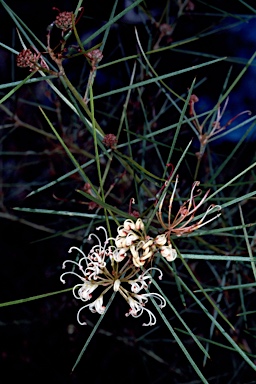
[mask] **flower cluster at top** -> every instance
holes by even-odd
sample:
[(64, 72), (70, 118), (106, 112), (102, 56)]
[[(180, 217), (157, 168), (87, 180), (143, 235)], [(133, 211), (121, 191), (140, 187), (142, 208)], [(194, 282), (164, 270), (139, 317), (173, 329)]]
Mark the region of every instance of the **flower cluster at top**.
[[(73, 287), (74, 297), (87, 303), (78, 310), (77, 319), (80, 324), (87, 324), (81, 318), (83, 309), (88, 307), (91, 312), (103, 314), (106, 308), (103, 303), (103, 297), (111, 289), (115, 292), (119, 292), (129, 305), (129, 309), (125, 316), (140, 317), (145, 311), (149, 317), (149, 322), (142, 324), (147, 326), (156, 324), (156, 317), (146, 306), (149, 298), (153, 299), (154, 304), (158, 304), (161, 309), (166, 305), (166, 300), (158, 293), (151, 293), (148, 289), (155, 273), (162, 279), (162, 273), (160, 269), (152, 266), (156, 254), (160, 254), (168, 261), (175, 261), (178, 252), (172, 246), (170, 238), (171, 234), (178, 236), (190, 233), (217, 218), (220, 213), (204, 222), (206, 217), (215, 210), (220, 211), (220, 206), (211, 204), (199, 220), (195, 222), (195, 214), (210, 193), (208, 190), (197, 205), (194, 199), (201, 194), (201, 190), (197, 190), (195, 195), (195, 189), (200, 182), (194, 182), (189, 199), (182, 204), (177, 214), (172, 219), (171, 210), (178, 181), (177, 177), (169, 202), (168, 223), (163, 222), (162, 211), (163, 203), (167, 192), (164, 191), (158, 204), (157, 218), (164, 230), (164, 234), (159, 234), (155, 237), (148, 236), (141, 217), (134, 221), (130, 219), (125, 220), (123, 224), (118, 227), (116, 238), (108, 237), (106, 229), (101, 226), (96, 230), (102, 230), (106, 236), (103, 244), (97, 234), (90, 234), (89, 241), (93, 238), (97, 239), (97, 244), (93, 246), (87, 255), (80, 249), (72, 247), (69, 252), (76, 250), (81, 256), (80, 261), (68, 260), (64, 261), (63, 268), (65, 269), (67, 264), (73, 264), (72, 270), (61, 274), (61, 281), (65, 283), (64, 275), (76, 275), (82, 281)], [(91, 299), (97, 289), (99, 293), (97, 299)]]

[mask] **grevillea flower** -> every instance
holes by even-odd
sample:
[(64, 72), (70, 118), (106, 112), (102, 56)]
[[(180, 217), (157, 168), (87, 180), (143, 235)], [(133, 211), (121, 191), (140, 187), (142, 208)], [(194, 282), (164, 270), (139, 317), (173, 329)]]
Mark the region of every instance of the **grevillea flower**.
[[(218, 213), (214, 216), (206, 221), (205, 220), (206, 216), (213, 212), (220, 211), (221, 209), (220, 205), (211, 204), (207, 209), (201, 218), (201, 219), (194, 223), (193, 222), (195, 215), (197, 211), (202, 205), (206, 199), (210, 191), (209, 189), (197, 205), (195, 202), (195, 197), (198, 197), (202, 192), (200, 189), (195, 192), (195, 188), (201, 184), (198, 180), (194, 182), (191, 189), (190, 198), (181, 205), (174, 219), (172, 219), (172, 206), (177, 186), (178, 180), (178, 176), (177, 176), (172, 194), (169, 201), (168, 220), (167, 224), (163, 221), (162, 214), (162, 208), (166, 192), (164, 194), (161, 198), (158, 210), (157, 217), (162, 226), (166, 231), (165, 233), (168, 238), (172, 234), (179, 236), (192, 232), (212, 221), (221, 215), (221, 213)], [(167, 249), (162, 249), (163, 253), (167, 252)]]
[(144, 224), (142, 220), (138, 218), (135, 223), (129, 219), (125, 220), (124, 224), (118, 227), (117, 231), (118, 235), (115, 240), (116, 247), (119, 249), (119, 253), (124, 257), (131, 254), (132, 255), (133, 263), (136, 267), (140, 267), (144, 265), (146, 260), (152, 256), (155, 250), (153, 246), (153, 241), (151, 237), (146, 234)]
[[(122, 265), (119, 263), (124, 259), (119, 256), (120, 250), (115, 246), (109, 243), (115, 239), (107, 237), (107, 233), (105, 227), (100, 227), (96, 230), (103, 230), (106, 238), (103, 244), (103, 246), (98, 236), (94, 234), (90, 235), (89, 239), (96, 238), (98, 243), (92, 247), (87, 256), (78, 247), (71, 247), (69, 252), (76, 251), (81, 255), (80, 261), (68, 260), (64, 261), (63, 268), (65, 269), (67, 264), (71, 264), (79, 270), (76, 272), (74, 267), (71, 271), (65, 272), (61, 275), (60, 280), (65, 284), (65, 275), (73, 275), (79, 278), (81, 282), (73, 287), (73, 293), (74, 297), (87, 303), (80, 308), (77, 314), (77, 319), (80, 325), (87, 324), (80, 319), (81, 312), (88, 307), (91, 312), (96, 312), (102, 315), (105, 311), (105, 307), (103, 304), (104, 295), (111, 289), (116, 292), (119, 292), (131, 308), (126, 315), (130, 315), (134, 317), (139, 317), (145, 311), (149, 316), (149, 322), (142, 324), (146, 326), (155, 324), (156, 320), (155, 315), (148, 309), (144, 307), (150, 297), (155, 298), (159, 303), (159, 307), (162, 308), (166, 305), (165, 299), (157, 293), (149, 293), (148, 289), (152, 279), (151, 271), (158, 271), (160, 280), (162, 277), (162, 272), (157, 268), (152, 267), (143, 271), (134, 265), (128, 257)], [(95, 290), (100, 291), (98, 296), (95, 300), (91, 300)], [(140, 292), (146, 290), (145, 294)]]
[[(159, 235), (155, 238), (151, 237), (146, 234), (144, 224), (140, 217), (138, 218), (135, 223), (129, 219), (125, 220), (124, 224), (118, 227), (118, 235), (115, 240), (116, 247), (119, 249), (119, 256), (123, 257), (131, 255), (133, 263), (136, 267), (140, 267), (152, 259), (156, 252), (161, 252), (164, 257), (168, 256), (168, 260), (174, 260), (177, 255), (175, 250), (171, 253), (170, 251), (167, 256), (166, 246), (167, 240), (165, 234)], [(171, 245), (169, 244), (167, 249), (171, 250)]]
[(164, 298), (159, 294), (155, 293), (151, 293), (151, 294), (138, 295), (134, 295), (134, 297), (130, 296), (126, 299), (130, 307), (130, 309), (128, 313), (126, 313), (126, 317), (130, 315), (135, 318), (140, 317), (145, 310), (148, 314), (150, 319), (148, 323), (144, 323), (141, 325), (146, 326), (150, 326), (156, 324), (156, 318), (155, 316), (149, 309), (145, 308), (145, 305), (148, 301), (148, 297), (150, 296), (154, 298), (159, 300), (159, 307), (162, 308), (166, 305), (166, 302)]

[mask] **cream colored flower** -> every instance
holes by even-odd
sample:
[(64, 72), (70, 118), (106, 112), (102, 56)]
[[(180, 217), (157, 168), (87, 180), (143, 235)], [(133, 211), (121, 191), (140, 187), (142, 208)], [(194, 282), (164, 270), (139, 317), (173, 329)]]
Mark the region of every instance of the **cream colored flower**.
[[(103, 297), (111, 288), (115, 292), (119, 292), (129, 305), (131, 310), (127, 314), (137, 318), (145, 312), (149, 315), (149, 322), (142, 325), (155, 325), (156, 319), (152, 312), (145, 307), (149, 297), (157, 299), (161, 308), (166, 304), (164, 298), (157, 293), (149, 293), (148, 289), (152, 279), (150, 271), (158, 271), (160, 280), (162, 277), (162, 272), (157, 268), (152, 267), (147, 270), (142, 271), (140, 267), (145, 263), (141, 261), (139, 252), (145, 253), (144, 257), (148, 258), (153, 244), (152, 240), (142, 242), (138, 251), (134, 245), (129, 246), (135, 262), (134, 264), (128, 259), (123, 262), (124, 256), (118, 248), (109, 244), (113, 239), (107, 237), (107, 233), (104, 227), (98, 227), (105, 232), (106, 239), (102, 245), (99, 237), (94, 234), (90, 235), (89, 239), (96, 238), (98, 243), (91, 248), (90, 252), (86, 255), (78, 248), (72, 247), (69, 252), (75, 251), (81, 254), (81, 258), (78, 262), (71, 260), (64, 261), (63, 268), (65, 269), (67, 264), (71, 264), (78, 269), (79, 272), (72, 271), (64, 272), (59, 279), (65, 284), (65, 278), (68, 274), (79, 278), (82, 282), (74, 286), (73, 291), (73, 297), (87, 303), (79, 309), (77, 316), (77, 320), (79, 324), (83, 325), (87, 324), (81, 318), (81, 313), (86, 307), (93, 313), (104, 314), (105, 310), (103, 303)], [(137, 226), (128, 221), (125, 226), (129, 232)], [(90, 301), (96, 288), (99, 292), (97, 299)], [(142, 226), (142, 222), (138, 221), (137, 231), (141, 230)], [(147, 290), (147, 293), (141, 293), (142, 290)], [(133, 236), (130, 232), (129, 238)]]
[(131, 255), (133, 264), (137, 267), (141, 267), (148, 261), (149, 261), (154, 254), (157, 250), (155, 243), (153, 238), (147, 235), (145, 231), (145, 226), (141, 218), (138, 218), (135, 223), (129, 219), (125, 220), (124, 224), (118, 227), (117, 231), (118, 235), (115, 240), (115, 246), (119, 249), (121, 254), (127, 256)]
[(166, 244), (167, 240), (165, 234), (163, 234), (156, 236), (156, 238), (154, 240), (155, 244), (158, 246), (162, 246)]
[(168, 262), (169, 261), (174, 261), (176, 259), (177, 255), (177, 254), (176, 250), (172, 248), (171, 244), (170, 244), (166, 246), (162, 246), (160, 250), (162, 256), (166, 258)]
[(126, 317), (130, 315), (135, 318), (139, 317), (143, 314), (144, 310), (149, 316), (149, 321), (148, 323), (144, 323), (141, 325), (146, 326), (151, 326), (156, 324), (156, 318), (154, 314), (147, 308), (146, 309), (145, 305), (148, 301), (148, 297), (152, 297), (159, 300), (159, 307), (162, 308), (166, 305), (166, 302), (164, 298), (160, 295), (156, 293), (151, 293), (149, 294), (139, 295), (135, 294), (132, 298), (130, 295), (127, 299), (127, 301), (130, 307), (130, 309), (128, 313), (126, 313)]

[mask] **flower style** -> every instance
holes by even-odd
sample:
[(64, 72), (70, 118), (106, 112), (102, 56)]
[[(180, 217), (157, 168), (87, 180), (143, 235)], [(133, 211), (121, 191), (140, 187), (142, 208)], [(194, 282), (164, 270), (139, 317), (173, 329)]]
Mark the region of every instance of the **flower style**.
[[(110, 241), (115, 239), (107, 238), (107, 233), (105, 227), (98, 227), (97, 230), (103, 229), (106, 239), (103, 245), (102, 245), (98, 236), (94, 234), (90, 235), (89, 240), (93, 237), (97, 238), (98, 243), (92, 247), (87, 256), (78, 247), (70, 247), (69, 253), (75, 250), (82, 255), (79, 261), (67, 260), (63, 263), (64, 270), (69, 262), (81, 272), (79, 274), (73, 270), (65, 272), (61, 275), (60, 280), (65, 283), (64, 277), (69, 274), (77, 276), (82, 282), (73, 286), (73, 294), (75, 298), (87, 303), (80, 308), (77, 314), (78, 323), (82, 325), (87, 323), (80, 320), (80, 315), (84, 308), (88, 307), (92, 313), (98, 313), (102, 315), (105, 311), (105, 307), (103, 304), (103, 296), (112, 288), (114, 292), (119, 292), (129, 305), (130, 309), (126, 316), (130, 315), (136, 318), (142, 315), (145, 310), (149, 317), (149, 322), (142, 325), (148, 326), (156, 324), (156, 316), (148, 309), (144, 307), (150, 297), (157, 299), (159, 302), (159, 307), (162, 308), (166, 305), (165, 299), (157, 293), (141, 293), (142, 289), (147, 291), (152, 279), (150, 272), (155, 271), (159, 272), (159, 279), (162, 279), (162, 272), (157, 268), (152, 267), (144, 271), (134, 266), (129, 259), (125, 262), (123, 266), (118, 265), (124, 259), (119, 256), (120, 251), (115, 245), (109, 245)], [(99, 296), (93, 301), (91, 301), (93, 292), (100, 287), (102, 288)]]
[(149, 295), (155, 299), (159, 299), (159, 307), (162, 308), (166, 305), (166, 302), (164, 298), (160, 295), (156, 293), (152, 293), (150, 294), (138, 295), (134, 295), (134, 296), (137, 300), (130, 296), (127, 299), (128, 304), (130, 305), (130, 309), (128, 313), (126, 313), (126, 317), (130, 315), (135, 318), (140, 317), (144, 310), (145, 311), (149, 314), (150, 321), (146, 324), (146, 323), (141, 324), (144, 326), (156, 325), (156, 318), (154, 314), (149, 310), (145, 307), (145, 305), (148, 301), (148, 297)]
[[(157, 217), (159, 221), (162, 226), (166, 231), (165, 235), (169, 238), (171, 234), (175, 234), (179, 236), (190, 233), (207, 224), (215, 219), (221, 215), (221, 213), (219, 213), (210, 219), (205, 222), (204, 221), (207, 215), (213, 211), (220, 211), (221, 209), (220, 205), (211, 204), (203, 215), (200, 220), (195, 223), (191, 223), (194, 219), (195, 214), (199, 208), (204, 202), (209, 194), (210, 190), (207, 191), (199, 203), (196, 206), (195, 198), (201, 194), (201, 189), (197, 190), (197, 194), (194, 194), (195, 188), (200, 185), (200, 181), (195, 181), (192, 186), (190, 197), (187, 201), (182, 204), (178, 212), (173, 220), (171, 219), (172, 207), (173, 202), (175, 193), (177, 186), (178, 180), (178, 176), (177, 176), (172, 194), (169, 201), (168, 220), (167, 224), (164, 223), (162, 216), (162, 208), (164, 199), (166, 195), (166, 191), (161, 199), (158, 210)], [(168, 253), (168, 249), (166, 248), (161, 250), (163, 254)]]

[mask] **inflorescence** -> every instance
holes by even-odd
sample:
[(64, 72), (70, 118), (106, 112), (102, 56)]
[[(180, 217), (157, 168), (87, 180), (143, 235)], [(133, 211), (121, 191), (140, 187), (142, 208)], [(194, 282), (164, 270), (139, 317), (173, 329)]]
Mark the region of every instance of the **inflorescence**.
[[(152, 266), (156, 254), (160, 254), (168, 261), (175, 261), (178, 252), (172, 246), (170, 238), (171, 233), (179, 236), (190, 233), (218, 217), (220, 213), (205, 222), (205, 217), (214, 210), (220, 211), (220, 206), (210, 205), (199, 221), (193, 224), (195, 213), (208, 196), (209, 190), (197, 205), (194, 198), (200, 195), (201, 189), (194, 192), (199, 182), (193, 184), (190, 197), (180, 208), (173, 220), (171, 218), (171, 209), (178, 180), (178, 176), (169, 202), (168, 223), (164, 222), (162, 216), (162, 208), (166, 193), (162, 194), (158, 208), (157, 217), (165, 232), (154, 237), (149, 236), (146, 231), (145, 226), (141, 218), (136, 220), (126, 219), (123, 224), (118, 227), (116, 237), (108, 237), (107, 230), (101, 226), (96, 230), (103, 230), (105, 237), (104, 243), (96, 234), (89, 235), (89, 240), (96, 239), (98, 244), (93, 245), (87, 256), (81, 249), (72, 246), (68, 252), (77, 251), (81, 256), (80, 261), (65, 260), (62, 266), (64, 270), (67, 264), (73, 264), (72, 270), (63, 273), (60, 279), (65, 284), (65, 275), (74, 275), (80, 279), (80, 283), (73, 287), (73, 293), (74, 297), (86, 303), (78, 310), (77, 319), (82, 326), (87, 323), (81, 319), (81, 312), (88, 307), (91, 312), (103, 314), (106, 308), (103, 303), (104, 295), (110, 290), (117, 292), (125, 299), (129, 306), (126, 316), (139, 317), (145, 312), (149, 315), (149, 321), (144, 326), (154, 325), (156, 321), (155, 315), (145, 306), (150, 298), (161, 308), (165, 307), (167, 301), (158, 293), (149, 292), (149, 287), (155, 273), (162, 280), (162, 271), (158, 268)], [(97, 289), (98, 295), (95, 300), (92, 296)]]
[[(77, 276), (82, 282), (74, 286), (73, 291), (74, 297), (88, 303), (81, 307), (77, 314), (77, 321), (82, 325), (87, 323), (80, 320), (81, 311), (87, 306), (91, 312), (102, 314), (106, 311), (103, 303), (103, 296), (111, 289), (116, 292), (119, 292), (129, 305), (130, 309), (125, 316), (139, 317), (144, 311), (148, 313), (149, 317), (149, 322), (142, 325), (153, 325), (157, 322), (153, 313), (145, 307), (149, 297), (155, 298), (159, 303), (159, 307), (162, 308), (166, 305), (165, 299), (157, 293), (148, 293), (150, 292), (141, 293), (142, 290), (147, 290), (150, 284), (152, 277), (151, 273), (154, 271), (159, 272), (159, 279), (162, 279), (162, 273), (159, 268), (152, 267), (142, 270), (134, 265), (128, 255), (129, 252), (120, 256), (121, 249), (111, 243), (115, 242), (115, 239), (107, 237), (107, 230), (103, 227), (98, 227), (97, 230), (102, 230), (105, 234), (105, 240), (103, 245), (97, 235), (91, 234), (89, 238), (95, 237), (99, 243), (92, 247), (87, 256), (77, 247), (71, 247), (69, 252), (75, 250), (81, 254), (81, 258), (78, 262), (71, 260), (64, 261), (63, 268), (66, 269), (66, 264), (70, 263), (77, 267), (80, 273), (73, 271), (64, 272), (61, 276), (61, 281), (65, 283), (64, 275), (71, 274)], [(91, 301), (93, 292), (97, 289), (101, 287), (101, 292), (95, 300)], [(126, 255), (126, 260), (122, 261)]]

